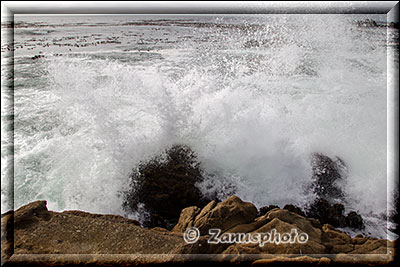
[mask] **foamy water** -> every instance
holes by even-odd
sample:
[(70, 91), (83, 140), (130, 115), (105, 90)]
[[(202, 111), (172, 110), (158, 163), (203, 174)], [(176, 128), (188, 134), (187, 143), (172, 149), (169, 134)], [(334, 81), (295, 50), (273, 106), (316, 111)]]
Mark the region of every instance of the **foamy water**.
[[(37, 199), (46, 199), (50, 210), (78, 209), (93, 212), (125, 215), (121, 207), (122, 199), (120, 193), (128, 186), (130, 170), (140, 161), (151, 157), (176, 143), (188, 144), (196, 152), (208, 179), (200, 186), (205, 194), (228, 184), (234, 184), (239, 197), (260, 206), (273, 204), (282, 206), (289, 203), (306, 206), (315, 196), (305, 189), (311, 181), (310, 153), (317, 152), (342, 158), (349, 170), (347, 179), (342, 186), (346, 194), (346, 210), (375, 215), (387, 212), (387, 61), (386, 28), (358, 28), (354, 21), (366, 17), (351, 15), (285, 15), (259, 16), (168, 16), (164, 22), (154, 22), (158, 17), (115, 16), (86, 18), (20, 18), (26, 22), (41, 22), (46, 26), (28, 25), (16, 30), (15, 41), (25, 47), (15, 50), (15, 95), (14, 209)], [(386, 238), (386, 221), (368, 214), (366, 233)], [(7, 188), (2, 187), (2, 213), (10, 207)], [(58, 44), (84, 44), (105, 40), (109, 43), (76, 47)], [(144, 20), (153, 20), (153, 25), (133, 25)], [(41, 50), (45, 58), (31, 60)], [(7, 167), (2, 167), (2, 185), (7, 173)], [(81, 22), (89, 25), (74, 25)]]

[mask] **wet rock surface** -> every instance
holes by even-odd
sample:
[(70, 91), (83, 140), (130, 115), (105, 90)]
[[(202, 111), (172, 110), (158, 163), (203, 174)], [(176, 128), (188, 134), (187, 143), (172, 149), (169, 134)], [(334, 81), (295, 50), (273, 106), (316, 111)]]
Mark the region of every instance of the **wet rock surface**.
[(345, 210), (344, 206), (341, 204), (330, 204), (327, 200), (323, 199), (317, 199), (310, 207), (307, 212), (307, 217), (315, 218), (319, 220), (322, 224), (329, 223), (336, 227), (349, 227), (355, 229), (363, 229), (364, 225), (362, 217), (354, 211), (350, 212), (346, 215), (344, 214)]
[[(180, 211), (188, 207), (195, 206), (201, 209), (210, 201), (214, 201), (210, 210), (217, 206), (220, 200), (215, 196), (204, 197), (197, 186), (204, 178), (195, 154), (189, 147), (182, 145), (175, 145), (166, 151), (165, 158), (161, 155), (141, 164), (132, 171), (130, 188), (125, 194), (124, 209), (130, 213), (140, 210), (141, 203), (149, 214), (143, 222), (144, 227), (162, 227), (171, 230), (178, 222)], [(353, 229), (364, 229), (363, 218), (353, 210), (346, 215), (344, 205), (337, 202), (346, 200), (338, 182), (343, 182), (347, 174), (347, 168), (343, 161), (337, 157), (333, 159), (320, 153), (313, 153), (312, 158), (312, 183), (310, 188), (317, 196), (316, 200), (305, 210), (291, 204), (285, 205), (283, 208), (302, 216), (319, 220), (321, 224), (329, 223), (336, 227), (349, 227)], [(259, 208), (258, 216), (262, 216), (272, 209), (279, 207), (275, 205)], [(186, 223), (182, 225), (199, 226), (199, 222)]]
[(342, 182), (345, 178), (347, 174), (347, 168), (343, 161), (337, 157), (333, 159), (325, 155), (318, 153), (314, 153), (311, 160), (312, 170), (312, 178), (313, 180), (312, 189), (318, 198), (323, 198), (331, 202), (339, 200), (343, 200), (344, 194), (339, 184), (338, 183)]
[[(312, 168), (312, 177), (313, 181), (311, 188), (317, 197), (315, 201), (310, 204), (304, 215), (308, 217), (318, 219), (322, 224), (329, 223), (336, 227), (349, 227), (353, 229), (364, 229), (364, 223), (362, 217), (357, 212), (352, 211), (345, 215), (345, 206), (339, 202), (343, 203), (346, 201), (344, 192), (342, 190), (340, 183), (344, 184), (347, 173), (347, 167), (343, 160), (338, 157), (332, 158), (319, 153), (314, 153), (311, 160)], [(302, 212), (298, 207), (295, 211)], [(295, 207), (289, 207), (294, 211)]]
[[(317, 224), (330, 224), (336, 227), (348, 227), (354, 229), (364, 229), (365, 225), (361, 215), (354, 211), (351, 211), (345, 214), (345, 208), (343, 204), (346, 200), (345, 195), (341, 188), (340, 183), (344, 183), (347, 175), (347, 168), (343, 160), (337, 157), (333, 158), (333, 159), (325, 155), (319, 153), (315, 153), (311, 155), (312, 175), (312, 183), (309, 189), (313, 191), (318, 197), (304, 209), (291, 204), (286, 205), (282, 208), (308, 218), (313, 218), (318, 220)], [(262, 216), (272, 209), (280, 207), (274, 205), (259, 208), (259, 216)]]
[(175, 145), (166, 151), (166, 157), (162, 159), (162, 156), (156, 157), (147, 162), (141, 163), (138, 168), (133, 170), (131, 177), (130, 191), (125, 192), (125, 200), (123, 204), (124, 209), (129, 212), (134, 212), (138, 210), (140, 203), (144, 204), (144, 208), (151, 214), (144, 222), (145, 227), (154, 227), (158, 226), (170, 229), (177, 223), (181, 210), (187, 207), (192, 206), (204, 207), (210, 200), (204, 197), (196, 185), (201, 182), (203, 178), (201, 170), (195, 154), (189, 147), (181, 145)]

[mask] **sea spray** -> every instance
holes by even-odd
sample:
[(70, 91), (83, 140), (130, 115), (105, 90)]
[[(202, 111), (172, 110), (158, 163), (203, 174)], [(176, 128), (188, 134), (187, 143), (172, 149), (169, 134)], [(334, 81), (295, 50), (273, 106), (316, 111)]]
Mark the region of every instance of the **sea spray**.
[[(51, 210), (76, 209), (104, 213), (123, 214), (119, 192), (128, 186), (130, 170), (141, 162), (151, 158), (176, 143), (186, 144), (195, 151), (206, 172), (212, 174), (199, 186), (204, 192), (223, 186), (226, 180), (236, 184), (238, 196), (259, 206), (274, 204), (282, 206), (289, 203), (304, 206), (316, 196), (304, 189), (311, 181), (310, 155), (315, 152), (342, 159), (349, 168), (344, 190), (347, 200), (345, 208), (377, 215), (387, 209), (386, 159), (386, 29), (359, 27), (355, 22), (357, 15), (273, 15), (267, 16), (248, 16), (192, 17), (183, 22), (174, 21), (173, 26), (144, 26), (136, 27), (117, 24), (108, 28), (100, 24), (95, 27), (68, 26), (68, 18), (64, 28), (40, 36), (61, 37), (68, 33), (77, 40), (104, 38), (92, 34), (108, 34), (120, 40), (121, 44), (109, 43), (99, 46), (66, 47), (61, 56), (53, 54), (62, 46), (50, 47), (45, 57), (33, 61), (29, 51), (24, 55), (16, 50), (15, 93), (15, 175), (14, 180), (15, 208), (37, 199), (47, 199)], [(16, 31), (16, 40), (27, 40), (28, 34)]]

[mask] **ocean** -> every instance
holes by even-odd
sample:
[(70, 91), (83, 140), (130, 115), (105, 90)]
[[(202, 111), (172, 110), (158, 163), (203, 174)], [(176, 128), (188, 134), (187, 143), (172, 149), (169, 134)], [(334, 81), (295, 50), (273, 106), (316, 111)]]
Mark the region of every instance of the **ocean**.
[[(397, 237), (390, 231), (384, 215), (394, 209), (392, 200), (393, 188), (389, 169), (388, 142), (388, 92), (388, 57), (398, 58), (398, 32), (380, 26), (386, 23), (385, 15), (292, 14), (282, 15), (144, 15), (16, 16), (14, 22), (14, 52), (7, 42), (2, 44), (2, 102), (9, 105), (2, 105), (2, 137), (14, 133), (14, 148), (10, 139), (2, 138), (2, 162), (13, 156), (14, 164), (2, 164), (2, 213), (41, 198), (47, 200), (49, 209), (56, 211), (72, 209), (129, 216), (122, 208), (121, 192), (127, 188), (132, 168), (175, 144), (186, 144), (196, 152), (205, 172), (212, 174), (199, 186), (205, 195), (228, 184), (235, 184), (235, 195), (258, 206), (294, 204), (303, 207), (316, 197), (305, 188), (311, 181), (310, 155), (315, 152), (340, 157), (347, 165), (348, 175), (341, 185), (346, 196), (346, 211), (354, 210), (362, 215), (366, 224), (365, 234), (392, 239)], [(379, 26), (359, 25), (367, 19), (374, 19)], [(7, 75), (12, 57), (14, 61), (14, 76)], [(5, 86), (13, 80), (13, 88)]]

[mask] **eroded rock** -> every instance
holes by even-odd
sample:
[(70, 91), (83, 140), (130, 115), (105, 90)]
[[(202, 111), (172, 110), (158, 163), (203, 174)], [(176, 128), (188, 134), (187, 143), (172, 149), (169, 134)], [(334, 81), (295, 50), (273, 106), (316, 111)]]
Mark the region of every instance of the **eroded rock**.
[[(178, 224), (174, 227), (173, 231), (179, 232), (184, 231), (186, 225), (197, 227), (202, 235), (207, 234), (209, 229), (214, 228), (218, 228), (223, 232), (235, 226), (248, 223), (254, 221), (257, 215), (257, 208), (252, 203), (244, 202), (239, 198), (235, 196), (231, 196), (224, 201), (219, 203), (212, 201), (203, 208), (196, 216), (187, 216), (187, 210), (182, 214)], [(188, 211), (194, 211), (194, 208)]]
[(173, 229), (173, 231), (178, 232), (183, 232), (188, 228), (192, 227), (193, 225), (193, 223), (197, 215), (200, 213), (201, 209), (195, 206), (191, 206), (193, 207), (189, 207), (182, 210), (179, 220), (177, 224)]
[(258, 216), (262, 216), (266, 214), (269, 211), (276, 208), (279, 208), (279, 206), (275, 205), (271, 205), (267, 206), (264, 206), (259, 209), (259, 211)]
[(306, 216), (304, 212), (298, 207), (294, 205), (290, 204), (288, 204), (284, 206), (283, 209), (285, 209), (295, 213), (299, 215), (304, 217)]

